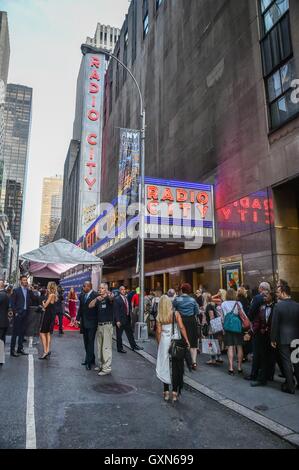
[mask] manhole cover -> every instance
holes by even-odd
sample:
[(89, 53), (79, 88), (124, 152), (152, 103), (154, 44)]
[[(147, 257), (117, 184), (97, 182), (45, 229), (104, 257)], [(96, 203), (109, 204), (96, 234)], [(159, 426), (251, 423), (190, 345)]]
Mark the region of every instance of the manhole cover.
[(118, 395), (123, 394), (127, 394), (133, 391), (137, 390), (132, 386), (127, 385), (123, 384), (113, 383), (115, 384), (98, 384), (93, 387), (94, 390), (99, 393), (106, 394), (114, 394)]
[(267, 411), (269, 409), (268, 406), (264, 405), (257, 405), (259, 406), (255, 406), (255, 409), (258, 411)]

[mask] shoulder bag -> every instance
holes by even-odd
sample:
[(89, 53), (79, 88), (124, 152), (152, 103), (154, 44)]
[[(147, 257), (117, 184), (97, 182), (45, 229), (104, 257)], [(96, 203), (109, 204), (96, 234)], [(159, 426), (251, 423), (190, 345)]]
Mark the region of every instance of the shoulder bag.
[(186, 355), (187, 347), (185, 340), (183, 338), (179, 339), (174, 339), (174, 333), (175, 315), (175, 311), (173, 311), (172, 332), (172, 337), (170, 347), (169, 349), (169, 353), (172, 359), (180, 360), (184, 359)]
[(236, 302), (233, 308), (230, 312), (225, 315), (224, 323), (223, 327), (225, 332), (238, 333), (242, 333), (242, 324), (241, 320), (238, 315), (234, 314), (235, 309), (238, 304), (237, 302)]

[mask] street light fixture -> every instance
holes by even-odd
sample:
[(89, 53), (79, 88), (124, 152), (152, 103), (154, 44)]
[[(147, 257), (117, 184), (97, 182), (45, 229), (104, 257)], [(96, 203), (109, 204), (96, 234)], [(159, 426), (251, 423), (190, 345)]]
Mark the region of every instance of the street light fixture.
[[(141, 138), (140, 167), (139, 199), (139, 238), (138, 249), (139, 271), (139, 285), (140, 289), (139, 314), (139, 321), (137, 324), (137, 331), (136, 340), (147, 339), (147, 328), (144, 322), (144, 293), (145, 261), (145, 245), (144, 241), (145, 233), (145, 223), (144, 225), (145, 213), (144, 209), (145, 203), (145, 136), (146, 124), (144, 102), (140, 87), (135, 77), (129, 68), (117, 57), (112, 53), (105, 49), (101, 48), (92, 47), (88, 45), (87, 47), (89, 51), (93, 51), (96, 53), (102, 53), (106, 58), (110, 58), (114, 60), (118, 63), (125, 69), (132, 79), (138, 91), (140, 102), (140, 120), (141, 126), (140, 130)], [(82, 45), (82, 53), (84, 49), (84, 45)]]

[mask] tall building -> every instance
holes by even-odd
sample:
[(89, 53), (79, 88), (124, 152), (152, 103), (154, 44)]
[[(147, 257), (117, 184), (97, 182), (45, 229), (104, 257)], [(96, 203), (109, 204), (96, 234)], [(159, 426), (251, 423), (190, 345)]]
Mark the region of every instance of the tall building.
[(8, 75), (9, 64), (10, 54), (10, 46), (9, 33), (7, 13), (0, 10), (0, 81), (2, 80), (6, 86)]
[[(6, 87), (8, 75), (9, 62), (10, 56), (10, 46), (7, 13), (0, 10), (0, 162), (1, 168), (0, 170), (1, 174), (0, 178), (2, 179), (3, 169), (3, 157), (4, 135), (4, 108)], [(2, 185), (0, 181), (0, 195), (1, 193)]]
[(98, 22), (95, 34), (93, 38), (87, 37), (86, 44), (93, 47), (106, 49), (112, 52), (115, 47), (120, 35), (120, 30), (115, 27), (103, 25)]
[(97, 48), (85, 44), (81, 46), (82, 59), (77, 82), (75, 116), (73, 128), (73, 134), (64, 169), (64, 186), (61, 231), (62, 236), (73, 242), (77, 241), (97, 216), (100, 193), (100, 184), (101, 162), (104, 89), (106, 65), (105, 55)]
[(45, 245), (53, 241), (56, 232), (61, 220), (62, 200), (63, 181), (62, 176), (56, 176), (54, 177), (50, 177), (44, 178), (43, 182), (42, 203), (41, 219), (40, 230), (40, 246)]
[(9, 222), (9, 228), (13, 237), (19, 245), (20, 240), (22, 221), (24, 197), (26, 186), (29, 146), (29, 141), (31, 126), (32, 92), (32, 88), (21, 85), (11, 84), (7, 84), (6, 97), (4, 112), (5, 125), (4, 132), (4, 169), (1, 198), (5, 214), (7, 214)]
[[(299, 94), (294, 81), (299, 76), (299, 2), (295, 0), (222, 1), (208, 0), (132, 0), (114, 53), (130, 67), (140, 83), (146, 110), (146, 176), (163, 180), (166, 187), (163, 200), (171, 201), (189, 197), (194, 205), (194, 196), (188, 192), (188, 182), (214, 185), (215, 242), (192, 251), (172, 241), (154, 240), (146, 242), (146, 288), (156, 288), (159, 284), (165, 292), (169, 286), (176, 287), (183, 281), (191, 282), (194, 289), (203, 283), (211, 292), (245, 283), (255, 288), (261, 280), (275, 281), (280, 278), (288, 280), (295, 294), (299, 295)], [(132, 81), (115, 62), (110, 61), (106, 77), (101, 194), (101, 201), (112, 201), (117, 195), (120, 136), (117, 128), (139, 129), (139, 98)], [(133, 245), (120, 240), (102, 253), (98, 252), (97, 228), (94, 223), (90, 229), (94, 242), (88, 249), (104, 258), (104, 276), (107, 282), (134, 285), (136, 274), (136, 259)], [(148, 204), (154, 210), (159, 196), (156, 183), (146, 195)], [(168, 180), (177, 180), (177, 191), (172, 191)]]

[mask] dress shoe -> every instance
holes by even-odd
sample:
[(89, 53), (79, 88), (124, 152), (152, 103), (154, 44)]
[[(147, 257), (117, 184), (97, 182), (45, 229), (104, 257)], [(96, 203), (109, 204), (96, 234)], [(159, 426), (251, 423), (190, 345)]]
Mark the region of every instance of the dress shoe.
[(85, 362), (82, 362), (81, 364), (82, 366), (86, 366), (87, 364), (86, 360)]
[(10, 355), (12, 357), (19, 357), (19, 354), (15, 353), (16, 352), (11, 352)]
[(254, 381), (250, 383), (251, 387), (265, 386), (267, 384), (259, 381)]
[(104, 376), (112, 374), (111, 373), (111, 371), (100, 371), (98, 374), (98, 376)]
[(30, 354), (27, 353), (23, 350), (19, 350), (16, 352), (20, 355), (26, 356)]
[(118, 350), (118, 353), (126, 354), (127, 352), (124, 350)]
[(295, 389), (293, 390), (291, 390), (283, 384), (281, 387), (281, 391), (285, 393), (291, 394), (295, 394)]
[(87, 364), (86, 366), (86, 370), (90, 371), (91, 370), (91, 366)]
[(133, 351), (137, 351), (144, 350), (144, 348), (137, 345), (135, 345), (134, 348), (132, 348)]

